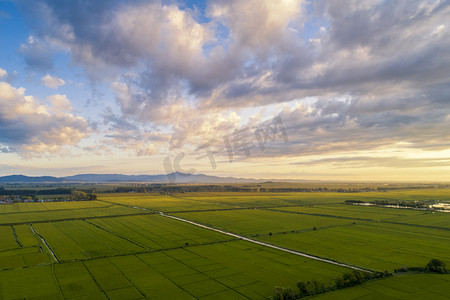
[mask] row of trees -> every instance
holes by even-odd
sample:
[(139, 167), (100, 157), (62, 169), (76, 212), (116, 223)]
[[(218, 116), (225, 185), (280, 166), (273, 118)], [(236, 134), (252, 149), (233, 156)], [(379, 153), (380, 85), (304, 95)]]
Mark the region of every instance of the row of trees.
[[(335, 279), (334, 283), (327, 285), (317, 280), (307, 281), (299, 281), (297, 284), (298, 291), (297, 292), (288, 287), (275, 287), (274, 294), (271, 298), (273, 300), (293, 300), (337, 290), (362, 284), (370, 280), (389, 277), (393, 275), (387, 271), (383, 272), (365, 272), (354, 270), (352, 272), (346, 273), (340, 277)], [(405, 272), (412, 271), (417, 272), (447, 274), (446, 264), (438, 259), (432, 259), (425, 267), (409, 268), (404, 267), (400, 269), (395, 270), (395, 272)]]
[[(0, 201), (8, 203), (33, 202), (46, 201), (46, 202), (73, 201), (88, 201), (97, 200), (97, 196), (93, 193), (90, 193), (82, 191), (74, 190), (70, 190), (69, 194), (65, 192), (60, 194), (33, 193), (20, 193), (19, 195), (15, 194), (0, 195)], [(46, 195), (56, 195), (52, 197), (46, 197), (39, 199), (37, 195), (45, 196)]]
[(445, 262), (442, 261), (437, 259), (433, 259), (424, 267), (409, 267), (403, 266), (402, 268), (394, 270), (396, 273), (403, 272), (415, 272), (434, 273), (445, 274), (449, 271), (447, 271)]
[(367, 281), (378, 278), (383, 278), (393, 275), (386, 271), (384, 273), (378, 272), (374, 273), (364, 272), (356, 270), (352, 270), (352, 272), (343, 274), (343, 275), (335, 280), (334, 283), (327, 285), (317, 280), (307, 281), (299, 281), (297, 284), (298, 292), (296, 292), (290, 288), (280, 287), (275, 288), (274, 293), (271, 299), (276, 300), (292, 300), (320, 294), (336, 290), (361, 284)]
[(243, 187), (227, 185), (173, 185), (155, 184), (145, 186), (119, 186), (114, 188), (111, 192), (120, 193), (126, 193), (130, 192), (143, 193), (148, 192), (168, 194), (178, 193), (193, 192), (256, 192), (259, 190), (257, 188)]

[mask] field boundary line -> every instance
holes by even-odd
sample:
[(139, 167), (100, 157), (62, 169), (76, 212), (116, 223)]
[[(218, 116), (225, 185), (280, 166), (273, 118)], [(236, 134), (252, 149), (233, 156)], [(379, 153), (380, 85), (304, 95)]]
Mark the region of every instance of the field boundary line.
[[(110, 258), (104, 258), (109, 261), (109, 263), (115, 267), (122, 275), (131, 285), (133, 287), (141, 294), (144, 299), (148, 299), (148, 298), (141, 290), (141, 289), (136, 286), (125, 274)], [(109, 290), (107, 291), (111, 291), (113, 290)], [(122, 288), (117, 288), (120, 289)], [(112, 289), (115, 290), (117, 289)]]
[[(106, 293), (106, 292), (101, 286), (97, 280), (93, 275), (89, 269), (86, 265), (85, 262), (82, 262), (82, 264), (88, 273), (91, 277), (93, 281), (96, 285), (100, 292), (103, 293), (108, 300), (110, 299)], [(87, 296), (89, 296), (88, 294)]]
[(323, 258), (312, 255), (298, 251), (293, 250), (281, 247), (263, 242), (252, 239), (236, 234), (215, 228), (208, 226), (192, 221), (174, 216), (169, 215), (162, 212), (160, 212), (160, 215), (180, 221), (184, 222), (200, 227), (211, 230), (234, 237), (245, 241), (267, 247), (271, 248), (296, 255), (323, 262), (343, 267), (365, 272), (369, 273), (373, 273), (374, 271), (343, 263)]
[[(239, 240), (237, 239), (231, 239), (229, 240), (219, 241), (193, 245), (185, 246), (179, 246), (171, 248), (153, 249), (146, 251), (135, 252), (119, 254), (111, 255), (107, 255), (95, 257), (87, 258), (80, 258), (68, 260), (62, 260), (58, 261), (58, 264), (65, 264), (77, 262), (83, 262), (96, 260), (101, 259), (110, 259), (118, 257), (128, 256), (141, 255), (158, 252), (170, 251), (175, 250), (186, 249), (189, 247), (196, 247), (216, 244), (232, 242)], [(0, 269), (0, 271), (5, 271), (17, 269), (24, 269), (37, 266), (47, 266), (54, 265), (54, 262), (49, 262), (45, 263), (40, 263), (35, 265), (15, 267), (9, 267)], [(26, 248), (37, 247), (41, 247), (39, 246), (30, 246)], [(18, 250), (16, 249), (10, 249), (9, 251), (14, 250)]]
[[(193, 297), (193, 298), (198, 299), (200, 298), (198, 297), (197, 297), (193, 294), (190, 292), (186, 290), (180, 285), (175, 282), (169, 277), (167, 275), (160, 272), (151, 266), (143, 260), (137, 255), (135, 255), (136, 258), (148, 267), (159, 274), (163, 277), (170, 281), (171, 282), (180, 289)], [(163, 253), (166, 255), (168, 254)]]
[(325, 217), (343, 219), (353, 220), (364, 221), (377, 221), (373, 219), (368, 219), (353, 217), (341, 216), (331, 215), (316, 213), (311, 213), (292, 211), (283, 210), (279, 209), (268, 208), (263, 210), (278, 212), (292, 214), (297, 214), (314, 216)]
[(112, 204), (110, 205), (102, 206), (84, 207), (79, 208), (63, 209), (59, 209), (41, 210), (29, 211), (19, 212), (21, 211), (15, 212), (11, 212), (1, 213), (1, 215), (21, 214), (29, 214), (47, 212), (69, 211), (80, 210), (89, 209), (106, 208), (114, 206)]
[(141, 213), (137, 213), (117, 214), (113, 215), (95, 216), (88, 216), (82, 217), (68, 218), (60, 219), (46, 220), (24, 221), (21, 222), (7, 223), (0, 224), (0, 226), (10, 226), (23, 225), (43, 223), (52, 223), (56, 222), (73, 221), (89, 219), (113, 218), (120, 217), (134, 216), (143, 215), (148, 215), (157, 214), (157, 212), (143, 212)]
[(100, 199), (96, 200), (97, 201), (103, 202), (105, 203), (109, 203), (117, 206), (121, 206), (129, 208), (142, 210), (147, 211), (149, 211), (153, 213), (158, 213), (158, 211), (153, 209), (139, 207), (132, 205), (125, 204), (119, 203), (114, 202)]
[(88, 220), (83, 220), (87, 223), (97, 228), (106, 232), (122, 239), (140, 247), (147, 250), (151, 250), (151, 248), (145, 246), (133, 240), (126, 237), (120, 235), (116, 233), (102, 227)]
[(55, 270), (55, 265), (53, 262), (51, 265), (52, 270), (52, 274), (56, 284), (58, 287), (59, 292), (62, 298), (65, 299), (64, 294), (61, 287), (60, 283), (56, 275)]
[(56, 255), (53, 251), (52, 249), (46, 241), (44, 237), (37, 232), (34, 228), (32, 224), (30, 224), (30, 228), (32, 229), (33, 233), (37, 235), (42, 241), (48, 249), (51, 254), (56, 261), (57, 262), (59, 263), (60, 261)]
[[(385, 220), (381, 220), (381, 222), (392, 224), (409, 226), (418, 227), (422, 228), (435, 229), (439, 230), (450, 231), (450, 228), (437, 226), (432, 225), (428, 225), (414, 224), (400, 222)], [(391, 218), (390, 220), (392, 220)]]
[[(165, 254), (175, 259), (188, 267), (193, 269), (201, 274), (202, 274), (214, 281), (218, 283), (239, 294), (248, 299), (252, 299), (230, 286), (217, 280), (217, 279), (222, 278), (227, 276), (224, 276), (216, 278), (215, 278), (203, 272), (192, 266), (190, 266), (184, 262), (173, 257), (166, 253)], [(185, 248), (185, 251), (189, 252), (196, 255), (208, 260), (210, 260), (209, 259), (199, 254), (189, 250), (188, 248)], [(220, 291), (218, 292), (213, 292), (213, 293), (202, 296), (203, 297), (211, 296), (212, 295), (223, 292), (224, 291)], [(251, 284), (257, 283), (262, 281), (256, 281), (252, 283)], [(244, 273), (239, 273), (242, 274), (247, 275)], [(224, 265), (220, 264), (218, 264), (222, 266)], [(230, 268), (224, 267), (228, 269)]]
[(16, 242), (19, 246), (19, 248), (23, 248), (23, 246), (18, 239), (18, 238), (16, 234), (15, 229), (11, 224), (11, 229), (15, 240)]

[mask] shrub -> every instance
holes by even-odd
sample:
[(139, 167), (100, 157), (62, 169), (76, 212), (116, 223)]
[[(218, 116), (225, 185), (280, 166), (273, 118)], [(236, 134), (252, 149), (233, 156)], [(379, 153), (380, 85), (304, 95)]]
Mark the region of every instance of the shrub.
[(294, 300), (298, 297), (297, 296), (293, 290), (291, 288), (287, 287), (276, 287), (274, 290), (274, 295), (270, 298), (273, 300)]
[(443, 274), (447, 273), (446, 266), (447, 265), (443, 262), (437, 259), (431, 259), (429, 263), (426, 265), (425, 269), (427, 272), (431, 272)]

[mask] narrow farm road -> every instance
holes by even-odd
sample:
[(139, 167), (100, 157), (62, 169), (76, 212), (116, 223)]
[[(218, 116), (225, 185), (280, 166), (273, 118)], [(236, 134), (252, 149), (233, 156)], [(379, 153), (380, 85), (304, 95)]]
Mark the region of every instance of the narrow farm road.
[(284, 248), (274, 245), (266, 243), (252, 239), (239, 235), (233, 233), (218, 229), (208, 226), (195, 222), (185, 219), (170, 215), (166, 214), (163, 212), (159, 212), (160, 215), (166, 217), (170, 218), (191, 224), (200, 227), (218, 232), (224, 234), (252, 243), (268, 247), (285, 252), (305, 257), (311, 259), (331, 264), (352, 269), (369, 273), (373, 273), (373, 271), (366, 269), (354, 266), (339, 262), (315, 256), (301, 252)]
[(32, 224), (29, 225), (32, 231), (36, 236), (40, 238), (43, 243), (47, 248), (49, 252), (52, 256), (56, 262), (60, 262), (60, 261), (54, 252), (45, 239), (45, 238), (36, 231)]

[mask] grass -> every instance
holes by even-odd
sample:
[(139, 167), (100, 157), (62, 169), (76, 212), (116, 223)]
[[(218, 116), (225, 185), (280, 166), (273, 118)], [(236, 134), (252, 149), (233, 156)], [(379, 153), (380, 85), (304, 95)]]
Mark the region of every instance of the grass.
[[(39, 289), (40, 282), (45, 282), (44, 290), (40, 292), (42, 297), (46, 295), (57, 298), (96, 297), (112, 296), (118, 298), (130, 291), (138, 298), (203, 299), (234, 295), (237, 299), (242, 298), (263, 299), (272, 292), (272, 284), (286, 284), (295, 285), (297, 278), (307, 278), (309, 273), (325, 281), (329, 281), (343, 273), (345, 269), (266, 248), (241, 241), (229, 242), (231, 243), (205, 245), (134, 255), (129, 255), (78, 262), (65, 263), (48, 266), (11, 270), (0, 272), (0, 282), (11, 285), (1, 290), (0, 298), (7, 299), (32, 297), (32, 290)], [(29, 290), (19, 292), (21, 285), (30, 286)], [(23, 281), (22, 278), (33, 278), (34, 282)]]
[(337, 300), (342, 299), (348, 300), (357, 299), (443, 299), (447, 299), (450, 292), (450, 275), (430, 274), (415, 274), (411, 275), (396, 276), (391, 278), (369, 282), (362, 285), (328, 293), (314, 297), (314, 299), (322, 300), (329, 299)]
[(93, 208), (103, 208), (108, 206), (108, 204), (102, 202), (96, 201), (71, 201), (69, 202), (50, 202), (20, 203), (16, 203), (4, 205), (0, 205), (0, 213), (15, 213), (47, 211), (57, 211), (69, 209), (72, 210), (76, 209)]
[(124, 236), (136, 243), (140, 244), (150, 250), (155, 250), (182, 247), (187, 243), (194, 245), (230, 240), (230, 237), (214, 232), (191, 226), (190, 225), (157, 215), (149, 215), (147, 216), (137, 216), (114, 218), (92, 220), (92, 223), (104, 229), (117, 235)]
[(440, 259), (446, 262), (450, 262), (450, 237), (448, 231), (401, 225), (381, 223), (366, 223), (318, 230), (293, 234), (258, 237), (262, 241), (320, 256), (379, 271), (389, 270), (391, 271), (404, 265), (409, 266), (424, 266), (431, 257)]
[(99, 195), (98, 200), (105, 201), (111, 203), (129, 206), (135, 206), (148, 209), (155, 211), (163, 211), (167, 212), (171, 211), (190, 210), (207, 210), (216, 209), (231, 208), (231, 206), (214, 203), (205, 202), (194, 199), (185, 199), (164, 195), (152, 194), (125, 193), (127, 194), (107, 194)]
[(86, 259), (98, 257), (120, 255), (128, 253), (138, 252), (143, 250), (143, 248), (128, 241), (98, 228), (84, 221), (63, 221), (65, 222), (34, 224), (34, 227), (38, 233), (45, 237), (46, 241), (52, 248), (58, 258), (64, 261), (69, 261), (79, 259)]
[(408, 218), (411, 216), (419, 216), (424, 214), (424, 211), (419, 211), (407, 209), (397, 209), (368, 206), (363, 206), (339, 204), (333, 205), (316, 205), (297, 207), (286, 207), (278, 208), (275, 210), (290, 212), (297, 212), (305, 214), (322, 215), (327, 216), (349, 218), (368, 220), (381, 220), (394, 219), (404, 217)]
[(417, 225), (437, 227), (445, 228), (450, 229), (450, 214), (443, 212), (434, 212), (432, 213), (428, 213), (415, 216), (414, 217), (400, 218), (393, 220), (394, 222), (405, 223), (413, 225)]
[(341, 193), (271, 193), (241, 192), (230, 192), (228, 193), (190, 193), (177, 195), (184, 199), (204, 202), (209, 203), (215, 203), (223, 205), (227, 205), (233, 207), (245, 207), (249, 208), (260, 207), (283, 206), (297, 205), (322, 204), (341, 203), (344, 195)]
[[(444, 202), (450, 199), (450, 190), (423, 190), (359, 193), (185, 193), (172, 196), (152, 194), (99, 194), (99, 201), (81, 202), (25, 203), (0, 206), (0, 299), (144, 299), (148, 298), (193, 299), (267, 299), (275, 286), (288, 286), (295, 288), (297, 281), (315, 279), (329, 284), (349, 269), (320, 262), (240, 240), (206, 229), (161, 216), (157, 212), (161, 211), (285, 247), (375, 270), (391, 270), (404, 266), (423, 266), (432, 258), (438, 258), (450, 265), (450, 238), (449, 234), (450, 214), (399, 209), (344, 205), (345, 200), (371, 201), (396, 199), (402, 201), (433, 200)], [(401, 276), (370, 282), (363, 285), (320, 296), (335, 299), (439, 298), (448, 295), (448, 277), (430, 274)], [(62, 261), (55, 263), (41, 240), (30, 230), (30, 222)]]
[[(38, 222), (59, 221), (75, 219), (102, 217), (121, 215), (137, 214), (141, 214), (144, 212), (135, 209), (116, 205), (112, 205), (97, 207), (70, 208), (70, 203), (64, 202), (66, 206), (64, 209), (58, 210), (38, 211), (15, 213), (0, 214), (0, 225), (17, 225)], [(34, 204), (38, 206), (38, 203)]]
[[(21, 225), (19, 226), (0, 226), (0, 270), (21, 267), (33, 266), (35, 265), (48, 263), (50, 262), (48, 253), (42, 251), (42, 245), (34, 235), (28, 225)], [(14, 236), (13, 228), (17, 238), (17, 242)]]
[(17, 239), (23, 247), (27, 247), (38, 246), (39, 242), (35, 235), (33, 234), (29, 225), (17, 225), (12, 227), (14, 228), (17, 238)]
[(0, 272), (0, 282), (1, 286), (0, 293), (0, 299), (38, 299), (39, 297), (42, 299), (60, 299), (62, 298), (58, 284), (54, 278), (52, 268), (52, 266), (36, 266), (38, 267), (10, 270)]
[(6, 250), (18, 248), (19, 246), (14, 237), (12, 229), (10, 226), (2, 226), (4, 227), (0, 227), (0, 242), (1, 240), (0, 247), (0, 252)]
[(311, 230), (315, 227), (320, 228), (332, 226), (352, 224), (353, 220), (337, 218), (283, 213), (284, 212), (256, 209), (251, 209), (247, 210), (219, 211), (206, 212), (182, 213), (175, 214), (176, 216), (195, 221), (218, 228), (244, 235), (269, 234), (269, 232), (275, 233), (305, 230)]
[(63, 264), (59, 264), (55, 265), (54, 270), (54, 275), (57, 281), (64, 298), (70, 298), (94, 295), (102, 293), (91, 275), (82, 262), (75, 262), (77, 263)]

